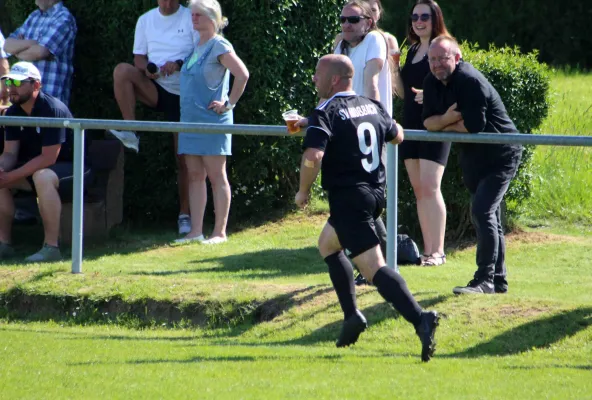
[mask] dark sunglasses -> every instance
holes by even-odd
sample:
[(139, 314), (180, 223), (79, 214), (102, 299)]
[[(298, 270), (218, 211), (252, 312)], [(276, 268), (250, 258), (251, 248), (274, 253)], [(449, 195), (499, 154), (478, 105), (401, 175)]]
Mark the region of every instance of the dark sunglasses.
[(351, 24), (355, 24), (359, 23), (361, 19), (368, 19), (368, 17), (364, 16), (340, 16), (340, 20), (341, 24), (346, 24), (344, 23), (348, 22)]
[(424, 22), (428, 21), (431, 17), (431, 14), (427, 13), (417, 14), (413, 13), (415, 14), (412, 14), (411, 19), (414, 22), (418, 22), (416, 21), (420, 20)]
[(19, 87), (21, 86), (23, 82), (32, 82), (35, 80), (28, 79), (22, 80), (8, 79), (4, 79), (3, 81), (7, 87), (16, 86), (14, 87)]

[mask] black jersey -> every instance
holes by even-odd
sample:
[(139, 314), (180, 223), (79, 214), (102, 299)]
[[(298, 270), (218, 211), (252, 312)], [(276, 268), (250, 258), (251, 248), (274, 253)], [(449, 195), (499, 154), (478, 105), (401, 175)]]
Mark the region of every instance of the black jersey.
[(322, 162), (322, 187), (326, 190), (338, 187), (355, 186), (366, 184), (377, 186), (384, 184), (385, 180), (385, 167), (381, 160), (381, 155), (385, 143), (393, 140), (397, 134), (396, 124), (384, 109), (380, 103), (366, 97), (357, 95), (352, 91), (338, 93), (315, 109), (309, 120), (309, 124), (303, 146), (307, 148), (315, 148), (324, 151)]

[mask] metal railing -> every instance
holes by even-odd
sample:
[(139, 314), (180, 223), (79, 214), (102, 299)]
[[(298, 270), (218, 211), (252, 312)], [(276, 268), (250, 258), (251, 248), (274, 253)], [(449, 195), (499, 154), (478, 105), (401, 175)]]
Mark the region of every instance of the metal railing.
[[(285, 126), (269, 125), (248, 125), (240, 124), (230, 125), (195, 123), (178, 123), (147, 121), (42, 118), (24, 117), (2, 117), (1, 124), (5, 126), (22, 126), (68, 128), (74, 130), (74, 177), (72, 231), (72, 273), (82, 273), (83, 243), (83, 201), (84, 129), (112, 129), (147, 132), (181, 132), (194, 133), (254, 135), (258, 136), (304, 136), (304, 131), (291, 135), (287, 133)], [(418, 130), (405, 130), (405, 140), (444, 141), (470, 143), (498, 143), (570, 146), (592, 146), (592, 137), (580, 136), (513, 134), (496, 134), (486, 133), (476, 134), (430, 132)], [(387, 181), (388, 194), (387, 199), (387, 266), (397, 269), (396, 238), (397, 216), (396, 208), (397, 200), (397, 178), (398, 174), (397, 147), (388, 144), (387, 159), (388, 168)]]

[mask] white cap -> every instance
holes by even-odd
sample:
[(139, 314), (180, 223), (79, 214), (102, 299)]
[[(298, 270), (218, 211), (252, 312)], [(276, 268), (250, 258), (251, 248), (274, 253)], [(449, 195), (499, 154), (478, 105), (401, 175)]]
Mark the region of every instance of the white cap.
[(1, 79), (11, 79), (18, 80), (33, 79), (41, 82), (41, 75), (39, 71), (35, 65), (29, 62), (23, 62), (19, 62), (12, 65), (8, 74), (4, 75)]

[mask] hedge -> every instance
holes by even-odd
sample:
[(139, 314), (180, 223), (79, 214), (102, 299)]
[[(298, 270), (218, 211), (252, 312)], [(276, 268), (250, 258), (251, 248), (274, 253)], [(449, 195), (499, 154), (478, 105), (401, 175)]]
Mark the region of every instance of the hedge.
[[(525, 54), (538, 49), (538, 60), (558, 66), (577, 66), (588, 69), (592, 68), (592, 38), (587, 29), (592, 19), (592, 7), (590, 1), (581, 1), (565, 3), (554, 0), (438, 0), (443, 11), (446, 23), (451, 33), (460, 40), (478, 44), (486, 49), (491, 43), (499, 47), (510, 46), (519, 46)], [(406, 36), (407, 19), (415, 1), (405, 0), (382, 0), (386, 13), (382, 23), (383, 28), (392, 33), (402, 42)]]

